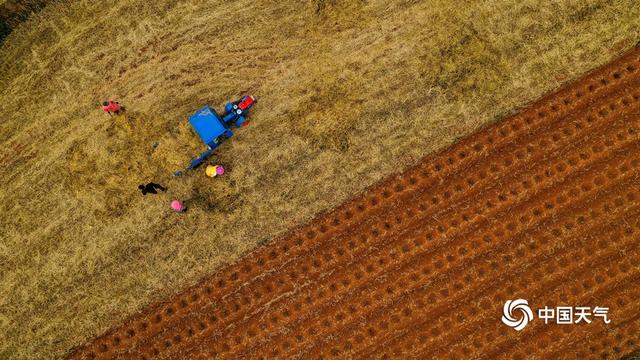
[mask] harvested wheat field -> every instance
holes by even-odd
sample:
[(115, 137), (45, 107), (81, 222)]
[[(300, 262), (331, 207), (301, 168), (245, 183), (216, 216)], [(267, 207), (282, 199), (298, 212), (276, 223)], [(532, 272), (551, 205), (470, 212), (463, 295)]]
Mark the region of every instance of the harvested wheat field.
[[(447, 149), (428, 157), (406, 171), (381, 182), (355, 198), (280, 239), (258, 249), (189, 290), (147, 310), (76, 352), (72, 358), (202, 359), (247, 358), (317, 359), (338, 358), (540, 358), (620, 358), (640, 349), (640, 153), (640, 49), (635, 49), (612, 63), (542, 99), (517, 114), (482, 129)], [(591, 323), (547, 324), (536, 314), (520, 332), (500, 322), (506, 300), (527, 299), (531, 309), (564, 306), (593, 307)], [(596, 316), (596, 307), (608, 308), (606, 317)]]
[[(487, 124), (509, 116), (542, 95), (624, 54), (640, 40), (640, 5), (637, 0), (523, 1), (291, 0), (121, 0), (107, 4), (90, 0), (0, 0), (0, 24), (6, 24), (0, 49), (0, 340), (0, 359), (59, 359), (154, 303), (189, 288), (229, 264), (346, 201), (387, 176), (402, 171)], [(219, 110), (222, 103), (252, 94), (259, 100), (250, 113), (251, 126), (240, 129), (209, 158), (227, 168), (225, 176), (210, 180), (201, 169), (178, 179), (172, 175), (205, 149), (186, 119), (206, 103)], [(109, 118), (96, 103), (110, 97), (128, 106), (126, 116)], [(141, 196), (137, 185), (152, 180), (170, 189), (156, 197)], [(178, 217), (168, 206), (172, 197), (185, 200), (190, 210)], [(31, 8), (39, 11), (24, 20)]]

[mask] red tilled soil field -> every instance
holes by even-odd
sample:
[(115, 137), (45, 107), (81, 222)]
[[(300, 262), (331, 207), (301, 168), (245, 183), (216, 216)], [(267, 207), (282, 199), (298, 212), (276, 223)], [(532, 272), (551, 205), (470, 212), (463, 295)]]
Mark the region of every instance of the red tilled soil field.
[[(408, 171), (388, 179), (359, 196), (283, 238), (262, 247), (193, 288), (152, 307), (74, 353), (71, 358), (199, 359), (252, 358), (312, 359), (341, 358), (540, 358), (622, 357), (640, 349), (640, 71), (640, 50), (636, 49), (621, 58), (531, 105), (520, 113), (484, 128), (440, 153), (428, 157)], [(536, 310), (547, 306), (608, 307), (608, 325), (603, 317), (591, 317), (591, 322), (568, 324), (545, 323)], [(535, 317), (519, 332), (501, 322), (505, 300), (527, 299)]]

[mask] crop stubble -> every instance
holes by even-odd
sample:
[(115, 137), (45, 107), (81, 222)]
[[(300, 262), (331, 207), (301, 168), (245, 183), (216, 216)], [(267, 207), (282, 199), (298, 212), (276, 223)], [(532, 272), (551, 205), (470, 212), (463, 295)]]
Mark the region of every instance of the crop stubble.
[[(640, 348), (638, 327), (640, 260), (639, 244), (640, 152), (640, 50), (635, 50), (539, 101), (515, 115), (484, 128), (442, 152), (429, 156), (408, 171), (390, 178), (307, 225), (255, 251), (170, 300), (155, 305), (77, 351), (71, 358), (310, 358), (505, 357), (622, 356)], [(613, 323), (574, 326), (546, 325), (533, 321), (523, 332), (516, 332), (499, 321), (504, 300), (525, 297), (534, 305), (608, 305)]]

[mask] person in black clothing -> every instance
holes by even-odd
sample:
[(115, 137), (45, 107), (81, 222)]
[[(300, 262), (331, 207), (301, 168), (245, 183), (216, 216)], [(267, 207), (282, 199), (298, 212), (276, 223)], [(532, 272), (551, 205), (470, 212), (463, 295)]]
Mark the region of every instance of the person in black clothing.
[(151, 182), (147, 184), (146, 185), (142, 184), (141, 183), (138, 187), (144, 196), (148, 193), (155, 194), (157, 194), (156, 188), (164, 192), (168, 189), (158, 184)]

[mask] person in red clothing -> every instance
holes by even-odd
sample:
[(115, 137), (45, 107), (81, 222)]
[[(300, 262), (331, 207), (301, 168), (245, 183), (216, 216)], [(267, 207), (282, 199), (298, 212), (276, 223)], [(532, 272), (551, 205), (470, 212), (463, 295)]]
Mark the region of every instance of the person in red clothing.
[(124, 109), (119, 103), (112, 100), (105, 100), (102, 104), (102, 108), (106, 113), (110, 115), (114, 114), (118, 114)]

